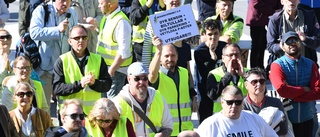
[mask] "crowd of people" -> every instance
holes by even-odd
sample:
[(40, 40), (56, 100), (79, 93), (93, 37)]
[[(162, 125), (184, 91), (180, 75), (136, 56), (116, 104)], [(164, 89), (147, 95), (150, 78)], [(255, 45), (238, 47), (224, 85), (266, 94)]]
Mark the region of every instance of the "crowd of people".
[[(312, 0), (249, 0), (246, 22), (241, 17), (234, 14), (235, 0), (198, 0), (199, 42), (190, 42), (190, 38), (166, 44), (155, 33), (148, 16), (176, 8), (191, 1), (171, 0), (36, 0), (20, 0), (19, 15), (19, 29), (20, 41), (12, 41), (12, 36), (4, 27), (9, 18), (9, 12), (4, 0), (0, 0), (0, 81), (2, 85), (0, 89), (0, 135), (7, 137), (86, 137), (90, 136), (99, 137), (180, 137), (253, 136), (274, 137), (278, 136), (301, 137), (317, 137), (318, 124), (316, 100), (320, 98), (320, 75), (316, 50), (320, 45), (320, 34), (319, 17), (320, 5)], [(9, 48), (13, 43), (22, 46), (24, 34), (30, 34), (31, 39), (36, 43), (41, 61), (38, 65), (33, 64), (35, 60), (28, 54), (17, 54)], [(252, 42), (249, 61), (249, 50), (240, 48), (239, 43), (244, 24), (249, 26)], [(59, 123), (54, 126), (50, 116), (50, 101), (57, 101), (57, 112)], [(192, 112), (198, 112), (199, 126), (195, 132), (191, 119)], [(266, 67), (263, 62), (265, 49), (271, 53)], [(189, 66), (192, 58), (191, 50), (194, 46), (194, 66)], [(265, 94), (269, 92), (276, 92), (280, 97), (276, 98)], [(274, 88), (267, 90), (266, 85), (269, 80)], [(44, 4), (33, 7), (36, 2)], [(190, 67), (196, 68), (192, 74)]]

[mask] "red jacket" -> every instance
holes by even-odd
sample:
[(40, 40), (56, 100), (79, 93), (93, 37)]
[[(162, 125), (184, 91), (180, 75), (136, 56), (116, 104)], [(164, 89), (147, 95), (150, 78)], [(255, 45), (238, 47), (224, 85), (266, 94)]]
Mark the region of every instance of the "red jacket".
[(268, 17), (277, 11), (282, 9), (282, 6), (280, 0), (249, 0), (248, 8), (247, 12), (246, 21), (246, 25), (251, 26), (264, 26), (268, 24), (269, 19)]

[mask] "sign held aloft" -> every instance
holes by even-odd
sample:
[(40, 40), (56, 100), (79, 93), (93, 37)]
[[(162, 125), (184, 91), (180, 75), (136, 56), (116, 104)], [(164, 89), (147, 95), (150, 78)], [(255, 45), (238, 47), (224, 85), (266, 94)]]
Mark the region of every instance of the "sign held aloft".
[(182, 6), (169, 10), (165, 11), (155, 14), (149, 16), (151, 23), (153, 29), (154, 35), (158, 36), (162, 41), (163, 44), (173, 43), (173, 42), (185, 39), (194, 36), (199, 35), (199, 32), (198, 27), (196, 23), (192, 9), (189, 3), (186, 5)]

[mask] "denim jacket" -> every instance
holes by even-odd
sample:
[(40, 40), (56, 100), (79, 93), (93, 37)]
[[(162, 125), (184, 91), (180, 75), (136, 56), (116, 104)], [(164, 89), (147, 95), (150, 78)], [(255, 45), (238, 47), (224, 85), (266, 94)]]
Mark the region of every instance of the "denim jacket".
[(3, 28), (5, 26), (5, 22), (9, 20), (10, 14), (8, 10), (7, 6), (4, 1), (5, 0), (0, 0), (0, 21), (1, 19), (0, 24), (0, 28)]
[[(30, 35), (33, 40), (37, 43), (39, 47), (39, 51), (42, 61), (39, 68), (35, 69), (38, 75), (41, 76), (45, 70), (52, 73), (53, 67), (56, 60), (61, 54), (65, 53), (71, 49), (68, 43), (68, 33), (70, 29), (74, 26), (78, 24), (77, 15), (75, 11), (69, 8), (67, 12), (61, 15), (59, 15), (54, 5), (55, 4), (48, 4), (49, 18), (46, 24), (44, 20), (45, 12), (43, 6), (38, 6), (33, 12), (32, 17), (30, 23)], [(66, 13), (71, 13), (71, 17), (68, 19), (69, 23), (68, 29), (64, 32), (60, 34), (58, 27), (59, 23), (66, 19)]]

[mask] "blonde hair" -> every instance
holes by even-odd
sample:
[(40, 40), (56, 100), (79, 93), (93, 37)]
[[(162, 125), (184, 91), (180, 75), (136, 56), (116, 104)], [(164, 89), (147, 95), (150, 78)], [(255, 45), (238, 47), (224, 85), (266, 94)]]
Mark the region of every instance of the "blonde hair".
[(5, 30), (7, 29), (1, 28), (0, 27), (0, 31), (4, 31), (8, 34), (10, 34), (9, 31)]
[(94, 105), (93, 109), (91, 110), (89, 115), (88, 117), (92, 127), (97, 125), (96, 118), (97, 116), (106, 115), (111, 115), (114, 121), (115, 120), (119, 120), (120, 118), (120, 114), (117, 109), (115, 105), (110, 99), (106, 98), (102, 98), (98, 100), (97, 100)]
[(65, 100), (60, 111), (61, 118), (62, 116), (63, 118), (66, 114), (66, 111), (68, 107), (68, 105), (73, 104), (79, 107), (83, 110), (82, 107), (82, 102), (80, 100), (76, 99), (68, 99), (66, 100)]
[(15, 97), (16, 95), (19, 90), (19, 89), (24, 88), (25, 88), (29, 91), (30, 91), (34, 92), (32, 93), (35, 94), (35, 92), (31, 85), (29, 83), (25, 82), (19, 82), (16, 86), (15, 84), (14, 91), (12, 98), (15, 102), (16, 101)]
[(31, 68), (32, 66), (31, 62), (29, 58), (29, 57), (23, 55), (19, 55), (21, 56), (16, 57), (14, 61), (13, 66), (16, 67), (16, 66), (18, 62), (18, 61), (22, 61), (25, 60), (29, 62)]

